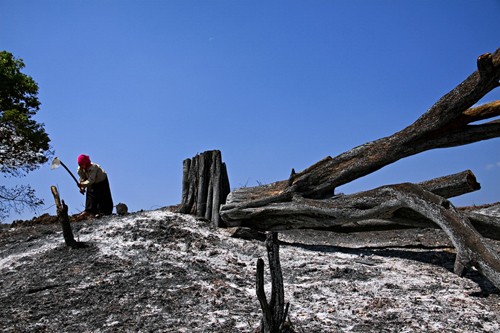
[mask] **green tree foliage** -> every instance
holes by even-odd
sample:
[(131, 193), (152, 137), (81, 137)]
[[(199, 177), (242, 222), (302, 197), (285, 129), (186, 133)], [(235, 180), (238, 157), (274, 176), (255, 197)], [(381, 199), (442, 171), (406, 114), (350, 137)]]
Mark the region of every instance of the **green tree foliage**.
[[(21, 72), (25, 65), (22, 59), (17, 59), (10, 53), (6, 51), (0, 51), (0, 173), (5, 177), (21, 177), (34, 170), (47, 161), (52, 154), (49, 137), (45, 131), (44, 124), (40, 123), (33, 119), (40, 107), (40, 103), (38, 99), (38, 85), (31, 77)], [(44, 203), (37, 199), (32, 188), (28, 185), (17, 186), (10, 188), (0, 185), (0, 221), (6, 217), (11, 210), (19, 212), (26, 208), (35, 209)]]

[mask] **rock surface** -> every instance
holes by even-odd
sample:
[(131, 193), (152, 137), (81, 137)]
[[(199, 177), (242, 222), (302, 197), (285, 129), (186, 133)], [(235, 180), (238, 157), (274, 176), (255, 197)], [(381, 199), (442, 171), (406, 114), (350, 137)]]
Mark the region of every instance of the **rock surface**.
[[(267, 270), (267, 255), (264, 244), (258, 240), (231, 238), (226, 230), (211, 228), (209, 222), (163, 210), (159, 210), (71, 223), (76, 239), (87, 243), (87, 248), (75, 250), (66, 247), (58, 223), (20, 223), (0, 226), (0, 328), (1, 332), (255, 332), (261, 317), (259, 303), (255, 295), (255, 266), (258, 258), (264, 258)], [(500, 328), (500, 292), (473, 270), (462, 279), (452, 273), (455, 253), (444, 233), (435, 229), (400, 231), (341, 235), (327, 232), (295, 231), (280, 234), (280, 255), (285, 288), (285, 301), (290, 303), (290, 319), (297, 332), (497, 332)]]

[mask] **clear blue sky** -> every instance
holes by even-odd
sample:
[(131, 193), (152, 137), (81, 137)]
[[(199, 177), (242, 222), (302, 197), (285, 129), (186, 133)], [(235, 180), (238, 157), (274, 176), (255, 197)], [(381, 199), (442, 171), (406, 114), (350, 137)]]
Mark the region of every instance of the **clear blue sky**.
[[(181, 196), (182, 161), (206, 150), (219, 149), (227, 166), (232, 188), (268, 183), (288, 178), (291, 168), (299, 171), (327, 156), (335, 156), (356, 146), (394, 133), (413, 122), (440, 98), (476, 70), (476, 57), (500, 47), (500, 1), (496, 0), (289, 1), (206, 0), (202, 1), (105, 0), (0, 0), (0, 49), (9, 51), (26, 62), (25, 73), (33, 77), (40, 87), (41, 110), (35, 119), (44, 123), (56, 155), (76, 172), (76, 157), (84, 152), (108, 172), (115, 204), (124, 201), (131, 211), (148, 210), (179, 203)], [(470, 169), (476, 174), (482, 190), (452, 200), (457, 206), (500, 201), (500, 139), (493, 139), (458, 148), (430, 151), (405, 159), (341, 188), (339, 192), (350, 193), (392, 183), (421, 181)], [(83, 210), (84, 199), (64, 169), (49, 170), (49, 164), (21, 179), (10, 179), (7, 183), (30, 183), (45, 200), (44, 213), (56, 214), (49, 185), (57, 185), (72, 214)], [(500, 88), (480, 101), (500, 100)], [(9, 219), (30, 218), (35, 215), (29, 211)]]

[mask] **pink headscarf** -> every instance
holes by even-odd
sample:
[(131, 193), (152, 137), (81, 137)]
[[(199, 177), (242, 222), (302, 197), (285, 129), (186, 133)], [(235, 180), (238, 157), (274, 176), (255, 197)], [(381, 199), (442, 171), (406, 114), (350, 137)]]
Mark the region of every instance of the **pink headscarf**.
[(77, 161), (79, 166), (83, 168), (86, 168), (91, 164), (90, 157), (87, 155), (82, 154), (78, 156)]

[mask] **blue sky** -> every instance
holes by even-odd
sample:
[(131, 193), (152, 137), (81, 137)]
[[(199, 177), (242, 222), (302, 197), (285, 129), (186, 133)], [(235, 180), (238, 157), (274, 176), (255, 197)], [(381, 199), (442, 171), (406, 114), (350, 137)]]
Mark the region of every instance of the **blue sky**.
[[(131, 211), (148, 210), (179, 203), (181, 195), (182, 161), (206, 150), (219, 149), (227, 166), (232, 188), (269, 183), (287, 178), (292, 168), (299, 171), (327, 156), (335, 156), (356, 146), (392, 134), (413, 122), (440, 98), (476, 70), (476, 57), (500, 48), (500, 1), (496, 0), (286, 1), (207, 0), (203, 1), (103, 0), (0, 0), (0, 49), (9, 51), (26, 62), (25, 73), (33, 77), (40, 87), (41, 110), (36, 119), (44, 124), (56, 155), (76, 172), (76, 157), (83, 152), (108, 172), (114, 201), (126, 203)], [(482, 186), (481, 190), (452, 200), (456, 206), (500, 202), (500, 139), (494, 139), (462, 147), (429, 151), (400, 161), (337, 190), (347, 194), (392, 183), (421, 181), (470, 169), (474, 172)], [(50, 170), (49, 163), (24, 178), (2, 180), (8, 184), (29, 183), (46, 202), (40, 213), (56, 214), (49, 186), (57, 185), (72, 214), (84, 210), (84, 200), (70, 176), (62, 169)], [(500, 99), (498, 89), (485, 97), (481, 103)], [(34, 217), (35, 213), (28, 211), (9, 220)]]

